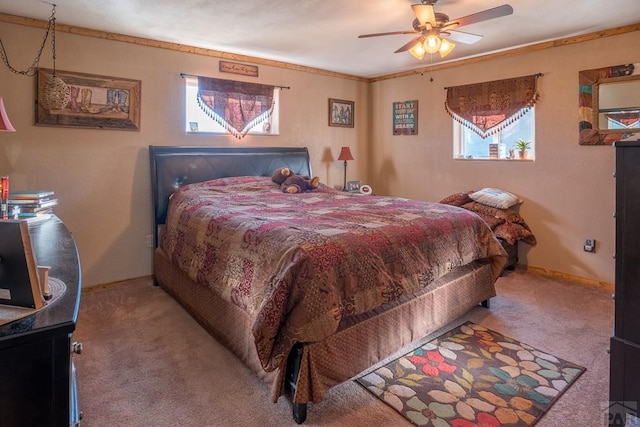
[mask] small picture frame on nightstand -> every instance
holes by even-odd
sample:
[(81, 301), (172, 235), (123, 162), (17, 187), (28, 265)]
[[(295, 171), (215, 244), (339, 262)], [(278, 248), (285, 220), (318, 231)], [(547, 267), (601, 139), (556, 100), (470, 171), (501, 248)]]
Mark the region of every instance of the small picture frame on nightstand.
[(356, 181), (348, 181), (347, 184), (346, 188), (348, 192), (355, 193), (360, 193), (360, 188), (362, 185), (362, 181), (358, 180)]
[(43, 308), (43, 298), (39, 283), (37, 266), (31, 243), (27, 220), (1, 220), (0, 225), (0, 263), (0, 304), (14, 306), (18, 306), (35, 309)]

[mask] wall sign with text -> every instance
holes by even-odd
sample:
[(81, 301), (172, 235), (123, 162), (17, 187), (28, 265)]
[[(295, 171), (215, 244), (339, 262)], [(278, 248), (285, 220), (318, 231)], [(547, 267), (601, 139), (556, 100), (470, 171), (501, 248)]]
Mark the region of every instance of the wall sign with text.
[(393, 104), (393, 135), (418, 135), (418, 100), (411, 100), (413, 101), (395, 102)]
[(254, 77), (258, 77), (258, 67), (253, 65), (224, 61), (220, 60), (219, 63), (219, 71), (223, 72), (236, 74)]

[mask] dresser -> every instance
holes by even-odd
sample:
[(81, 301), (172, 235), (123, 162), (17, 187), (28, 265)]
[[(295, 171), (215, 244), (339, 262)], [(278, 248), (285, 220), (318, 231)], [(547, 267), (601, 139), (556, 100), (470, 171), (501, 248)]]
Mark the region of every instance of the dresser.
[(72, 341), (72, 334), (75, 329), (80, 299), (81, 274), (78, 254), (74, 240), (67, 228), (56, 216), (29, 225), (32, 245), (38, 264), (52, 266), (49, 275), (65, 283), (66, 291), (50, 305), (31, 315), (7, 324), (0, 326), (0, 423), (3, 427), (24, 426), (73, 426), (79, 423), (79, 415), (73, 358), (73, 353), (81, 351), (81, 345)]
[(619, 142), (614, 143), (616, 160), (615, 181), (616, 194), (615, 227), (616, 238), (615, 267), (615, 323), (610, 345), (610, 391), (609, 414), (610, 426), (625, 426), (626, 418), (630, 418), (629, 424), (635, 422), (635, 417), (640, 411), (640, 140), (637, 141)]

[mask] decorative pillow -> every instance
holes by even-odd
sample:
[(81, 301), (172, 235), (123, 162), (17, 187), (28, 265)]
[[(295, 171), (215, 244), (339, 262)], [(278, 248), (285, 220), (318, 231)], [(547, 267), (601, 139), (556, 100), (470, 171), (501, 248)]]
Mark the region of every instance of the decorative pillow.
[[(460, 207), (472, 211), (476, 213), (481, 213), (485, 215), (490, 215), (496, 217), (498, 217), (500, 209), (490, 206), (482, 204), (478, 202), (471, 201), (464, 204)], [(504, 217), (504, 215), (501, 216)]]
[(484, 188), (468, 195), (470, 198), (475, 201), (486, 205), (504, 209), (505, 209), (523, 202), (516, 195), (499, 189), (491, 188)]
[(492, 230), (497, 226), (505, 222), (505, 220), (501, 218), (498, 218), (494, 216), (485, 214), (480, 212), (475, 212), (479, 217), (483, 219)]
[(441, 200), (439, 203), (443, 204), (447, 204), (455, 206), (461, 206), (466, 203), (473, 201), (469, 196), (469, 192), (460, 192), (451, 195)]
[(497, 225), (494, 230), (495, 235), (500, 238), (504, 239), (507, 243), (511, 244), (515, 244), (519, 240), (520, 240), (533, 246), (537, 244), (536, 239), (532, 232), (526, 228), (522, 225), (514, 223), (507, 222)]
[(504, 209), (493, 207), (477, 202), (472, 201), (461, 206), (461, 207), (474, 212), (492, 216), (502, 219), (506, 221), (521, 224), (526, 224), (523, 218), (514, 210), (508, 208)]

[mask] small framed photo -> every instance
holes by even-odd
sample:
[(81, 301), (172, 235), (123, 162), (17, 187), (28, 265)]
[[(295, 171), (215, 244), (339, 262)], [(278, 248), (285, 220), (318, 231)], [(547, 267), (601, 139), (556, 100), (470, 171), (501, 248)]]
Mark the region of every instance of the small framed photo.
[(26, 220), (0, 220), (0, 234), (2, 238), (0, 242), (0, 257), (2, 261), (0, 269), (0, 304), (14, 306), (19, 306), (34, 309), (42, 308), (44, 304), (39, 282), (37, 265)]
[(328, 110), (329, 126), (342, 127), (354, 127), (354, 102), (350, 101), (330, 98)]
[(359, 181), (348, 181), (347, 184), (346, 188), (348, 192), (356, 193), (360, 193), (360, 188), (362, 185), (362, 181), (357, 180)]

